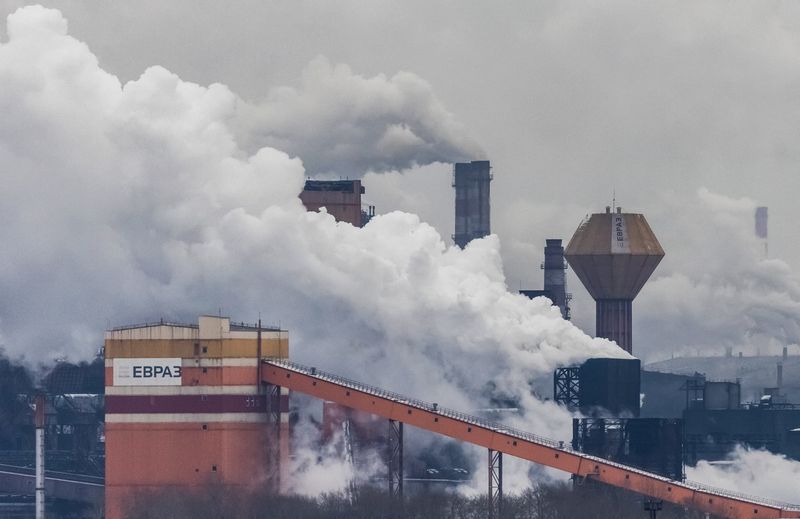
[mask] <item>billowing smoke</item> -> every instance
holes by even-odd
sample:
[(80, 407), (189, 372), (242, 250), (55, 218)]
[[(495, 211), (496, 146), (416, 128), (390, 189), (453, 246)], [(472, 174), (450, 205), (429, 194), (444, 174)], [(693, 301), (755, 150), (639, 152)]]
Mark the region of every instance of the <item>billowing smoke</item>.
[(308, 173), (358, 177), (370, 171), (388, 171), (437, 162), (453, 162), (481, 157), (482, 153), (476, 143), (466, 136), (466, 132), (435, 96), (431, 87), (425, 80), (410, 72), (400, 72), (390, 78), (383, 75), (368, 78), (355, 74), (346, 64), (332, 64), (323, 56), (319, 56), (306, 67), (298, 87), (273, 88), (264, 100), (255, 103), (239, 102), (234, 128), (238, 128), (241, 144), (248, 150), (271, 146), (302, 157)]
[(789, 503), (798, 502), (797, 483), (800, 477), (800, 462), (762, 450), (752, 450), (737, 446), (726, 461), (710, 463), (702, 460), (694, 467), (686, 467), (687, 479), (700, 482), (710, 486), (736, 491), (749, 495), (765, 497)]
[[(656, 352), (697, 353), (719, 355), (728, 347), (747, 353), (779, 354), (782, 346), (800, 343), (800, 279), (785, 262), (779, 259), (764, 259), (764, 244), (754, 235), (754, 214), (757, 203), (749, 198), (732, 198), (700, 188), (694, 200), (681, 202), (682, 206), (665, 200), (652, 220), (667, 253), (665, 260), (637, 300), (636, 308), (641, 349), (652, 356)], [(670, 254), (669, 250), (678, 250), (678, 254)]]
[(311, 496), (317, 496), (321, 494), (347, 492), (351, 484), (361, 487), (378, 478), (386, 477), (387, 469), (385, 465), (384, 454), (373, 449), (359, 450), (358, 467), (346, 457), (344, 444), (345, 440), (343, 430), (335, 431), (332, 438), (324, 442), (320, 442), (316, 424), (312, 423), (305, 414), (301, 415), (293, 430), (292, 456), (290, 460), (290, 480), (287, 485), (294, 493)]
[[(193, 321), (198, 313), (221, 312), (242, 319), (271, 321), (291, 330), (292, 358), (467, 411), (485, 406), (492, 397), (515, 399), (529, 411), (530, 426), (543, 434), (568, 435), (568, 414), (529, 397), (529, 380), (562, 365), (594, 355), (625, 355), (608, 341), (592, 339), (562, 319), (544, 300), (531, 301), (507, 291), (496, 237), (479, 240), (463, 251), (447, 246), (439, 234), (415, 215), (397, 212), (379, 216), (363, 229), (337, 223), (326, 213), (306, 213), (297, 198), (306, 173), (300, 160), (268, 146), (248, 155), (238, 144), (228, 123), (237, 114), (237, 98), (227, 87), (217, 84), (206, 87), (188, 83), (161, 67), (148, 68), (137, 80), (123, 84), (102, 69), (88, 47), (67, 34), (66, 22), (57, 11), (31, 6), (8, 17), (8, 42), (0, 46), (0, 106), (5, 116), (0, 123), (0, 164), (4, 187), (0, 194), (1, 238), (5, 245), (0, 275), (2, 333), (9, 351), (31, 357), (91, 354), (106, 326), (151, 320), (158, 317)], [(313, 76), (365, 83), (364, 87), (396, 85), (400, 112), (417, 113), (402, 103), (409, 88), (427, 100), (431, 119), (444, 109), (429, 99), (429, 89), (402, 75), (394, 80), (351, 78), (344, 68), (331, 69), (320, 61), (307, 76), (304, 90), (314, 91)], [(335, 115), (354, 111), (336, 96), (311, 103)], [(286, 101), (300, 112), (298, 118), (317, 109)], [(332, 132), (347, 148), (353, 134)]]

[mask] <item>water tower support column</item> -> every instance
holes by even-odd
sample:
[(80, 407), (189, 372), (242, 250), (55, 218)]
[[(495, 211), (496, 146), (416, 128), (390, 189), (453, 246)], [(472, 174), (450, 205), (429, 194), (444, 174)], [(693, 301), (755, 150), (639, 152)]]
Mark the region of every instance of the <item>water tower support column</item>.
[(596, 336), (606, 338), (614, 341), (622, 348), (629, 353), (632, 353), (632, 300), (620, 299), (598, 299), (596, 302)]

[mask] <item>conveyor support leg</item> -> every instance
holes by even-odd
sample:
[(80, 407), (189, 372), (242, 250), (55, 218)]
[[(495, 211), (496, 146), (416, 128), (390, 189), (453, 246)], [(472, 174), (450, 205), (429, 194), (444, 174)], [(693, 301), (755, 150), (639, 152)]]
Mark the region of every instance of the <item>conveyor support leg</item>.
[(389, 436), (388, 452), (389, 458), (387, 463), (389, 470), (389, 491), (390, 495), (402, 499), (403, 495), (403, 482), (404, 478), (403, 469), (403, 423), (393, 420), (389, 420), (390, 429)]
[(488, 491), (488, 515), (489, 519), (494, 519), (502, 517), (503, 491), (502, 473), (503, 457), (502, 452), (488, 449), (488, 470), (489, 474), (488, 483), (489, 486)]

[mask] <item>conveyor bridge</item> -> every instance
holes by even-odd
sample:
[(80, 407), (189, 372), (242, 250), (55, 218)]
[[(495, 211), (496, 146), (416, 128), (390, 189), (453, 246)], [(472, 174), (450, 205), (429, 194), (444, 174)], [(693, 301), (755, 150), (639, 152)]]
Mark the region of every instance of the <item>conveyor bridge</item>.
[[(390, 420), (402, 443), (402, 425), (406, 424), (489, 449), (489, 480), (490, 518), (494, 509), (493, 502), (502, 503), (502, 455), (506, 454), (573, 474), (576, 478), (585, 478), (632, 491), (654, 498), (733, 519), (800, 518), (800, 506), (710, 487), (692, 482), (682, 482), (572, 450), (570, 442), (559, 442), (466, 414), (364, 384), (282, 359), (266, 359), (261, 368), (261, 381), (276, 390), (281, 387), (382, 417)], [(397, 483), (402, 491), (402, 455)]]

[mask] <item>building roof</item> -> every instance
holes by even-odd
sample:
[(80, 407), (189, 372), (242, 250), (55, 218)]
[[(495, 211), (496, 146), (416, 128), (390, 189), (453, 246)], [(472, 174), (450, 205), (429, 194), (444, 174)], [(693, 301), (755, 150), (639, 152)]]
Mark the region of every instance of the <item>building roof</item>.
[(307, 180), (304, 187), (304, 191), (328, 191), (354, 193), (356, 192), (356, 186), (360, 186), (360, 194), (364, 194), (364, 188), (360, 184), (360, 180)]

